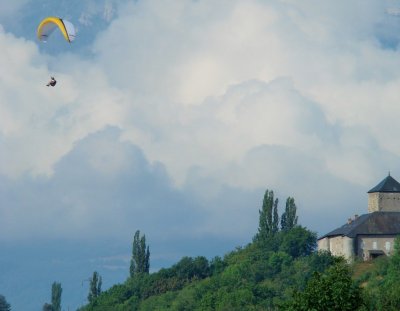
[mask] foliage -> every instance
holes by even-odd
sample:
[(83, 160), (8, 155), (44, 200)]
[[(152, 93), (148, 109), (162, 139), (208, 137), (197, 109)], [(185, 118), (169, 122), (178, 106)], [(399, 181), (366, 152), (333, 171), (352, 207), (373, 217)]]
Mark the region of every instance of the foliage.
[(51, 303), (53, 311), (61, 311), (61, 302), (62, 288), (60, 283), (54, 282), (52, 285), (52, 290), (51, 299), (52, 303)]
[[(272, 191), (266, 190), (263, 201), (262, 208), (259, 212), (259, 224), (258, 231), (256, 235), (253, 240), (257, 242), (265, 242), (271, 239), (275, 235), (279, 232), (279, 228), (278, 199), (274, 197), (274, 192)], [(281, 231), (289, 231), (297, 227), (298, 217), (296, 214), (297, 213), (297, 209), (294, 198), (288, 197), (286, 201), (285, 211), (282, 214), (280, 219), (281, 227)]]
[[(317, 292), (317, 286), (325, 286), (325, 295), (334, 299), (342, 298), (340, 306), (356, 306), (356, 299), (362, 300), (359, 288), (350, 280), (348, 267), (342, 259), (331, 256), (329, 252), (315, 252), (316, 244), (316, 234), (297, 224), (296, 207), (294, 199), (289, 197), (286, 202), (286, 208), (281, 219), (281, 230), (279, 230), (278, 199), (274, 198), (274, 192), (266, 190), (264, 197), (262, 208), (259, 212), (259, 228), (252, 242), (243, 247), (239, 247), (222, 257), (215, 257), (209, 260), (203, 256), (193, 257), (184, 257), (170, 268), (165, 268), (150, 274), (148, 268), (149, 251), (144, 239), (137, 230), (134, 238), (130, 276), (123, 284), (116, 285), (103, 292), (80, 311), (94, 311), (109, 310), (122, 311), (135, 310), (142, 311), (159, 310), (193, 311), (208, 310), (255, 310), (275, 310), (284, 305), (293, 309), (296, 304), (308, 303), (308, 293)], [(341, 295), (346, 288), (349, 293)]]
[(277, 210), (278, 206), (278, 199), (274, 199), (274, 192), (272, 191), (266, 190), (263, 201), (262, 208), (259, 212), (259, 225), (258, 232), (255, 238), (257, 240), (264, 240), (268, 238), (274, 234), (278, 231), (278, 224), (279, 222)]
[(359, 285), (364, 287), (364, 291), (365, 293), (364, 298), (370, 310), (385, 311), (391, 311), (400, 310), (400, 299), (399, 295), (400, 289), (400, 241), (398, 237), (395, 241), (394, 253), (388, 258), (384, 257), (375, 260), (371, 269), (358, 276), (356, 280)]
[(293, 228), (297, 225), (298, 217), (296, 214), (297, 208), (295, 203), (294, 198), (288, 197), (286, 201), (285, 211), (282, 215), (281, 220), (281, 230), (289, 230)]
[(11, 310), (11, 306), (10, 305), (6, 300), (5, 296), (1, 295), (0, 296), (0, 311), (9, 311)]
[(220, 273), (225, 269), (227, 264), (226, 263), (221, 257), (217, 256), (210, 261), (209, 271), (210, 270), (210, 275), (216, 275)]
[(291, 256), (296, 258), (297, 257), (310, 255), (316, 248), (316, 239), (317, 241), (316, 233), (310, 231), (305, 228), (300, 226), (298, 226), (286, 231), (281, 231), (278, 237), (279, 245), (279, 251), (285, 252)]
[(53, 306), (51, 304), (47, 303), (46, 302), (43, 306), (42, 310), (45, 311), (53, 311)]
[(102, 280), (101, 276), (95, 271), (95, 273), (94, 271), (92, 277), (90, 280), (90, 287), (89, 291), (88, 298), (89, 303), (93, 303), (95, 299), (95, 298), (99, 296), (101, 292)]
[(140, 232), (141, 231), (137, 230), (134, 236), (133, 246), (132, 251), (132, 257), (130, 267), (130, 277), (134, 277), (136, 273), (137, 274), (145, 273), (149, 274), (150, 262), (150, 254), (149, 247), (146, 248), (146, 239), (144, 234), (141, 238), (140, 236)]
[(272, 222), (271, 229), (271, 234), (273, 235), (277, 233), (279, 229), (279, 223), (278, 206), (278, 199), (275, 199), (273, 206)]
[(310, 310), (321, 311), (329, 310), (336, 311), (347, 311), (359, 310), (363, 307), (362, 292), (360, 288), (353, 283), (349, 269), (346, 264), (340, 263), (328, 268), (325, 273), (314, 272), (313, 276), (309, 281), (304, 291), (302, 292), (295, 292), (293, 300), (288, 303), (283, 305), (283, 310), (294, 311), (306, 311)]
[[(114, 310), (258, 310), (273, 310), (286, 301), (290, 300), (295, 289), (303, 290), (314, 271), (322, 272), (338, 261), (328, 253), (316, 253), (294, 252), (300, 256), (294, 257), (285, 251), (279, 250), (279, 243), (296, 235), (290, 230), (275, 235), (276, 241), (270, 241), (276, 246), (276, 250), (269, 250), (267, 246), (262, 243), (252, 243), (242, 248), (238, 248), (222, 257), (216, 257), (209, 261), (204, 257), (184, 257), (172, 267), (150, 274), (139, 274), (129, 279), (123, 284), (114, 286), (97, 297), (94, 304), (90, 304), (83, 309), (97, 311), (107, 308)], [(296, 227), (294, 232), (304, 234), (307, 230), (301, 227)]]

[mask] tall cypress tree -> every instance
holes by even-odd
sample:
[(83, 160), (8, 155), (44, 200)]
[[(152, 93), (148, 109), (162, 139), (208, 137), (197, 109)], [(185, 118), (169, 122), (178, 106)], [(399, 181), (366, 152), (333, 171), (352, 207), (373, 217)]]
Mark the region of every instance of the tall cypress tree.
[(278, 208), (278, 199), (274, 199), (274, 192), (272, 191), (266, 190), (263, 201), (262, 208), (259, 212), (259, 225), (258, 232), (255, 239), (260, 240), (264, 240), (279, 231), (278, 225), (279, 223)]
[(130, 276), (133, 277), (137, 274), (149, 273), (150, 265), (150, 255), (149, 246), (146, 246), (146, 239), (144, 234), (141, 238), (140, 236), (140, 232), (141, 231), (137, 230), (134, 236), (133, 246), (132, 251), (132, 255), (130, 267)]
[(279, 230), (279, 223), (278, 206), (278, 199), (275, 199), (273, 206), (273, 211), (272, 228), (271, 233), (274, 234), (278, 232)]
[(92, 277), (90, 280), (90, 287), (88, 296), (88, 300), (91, 304), (93, 302), (95, 298), (99, 296), (101, 292), (102, 280), (101, 276), (95, 271), (95, 273), (94, 271)]
[(286, 231), (291, 229), (297, 225), (298, 217), (296, 214), (297, 210), (296, 204), (295, 203), (294, 198), (290, 197), (288, 197), (286, 201), (285, 211), (282, 215), (281, 220), (281, 229)]
[(52, 303), (53, 311), (61, 311), (61, 300), (62, 290), (61, 283), (54, 282), (52, 285), (52, 292), (51, 299)]

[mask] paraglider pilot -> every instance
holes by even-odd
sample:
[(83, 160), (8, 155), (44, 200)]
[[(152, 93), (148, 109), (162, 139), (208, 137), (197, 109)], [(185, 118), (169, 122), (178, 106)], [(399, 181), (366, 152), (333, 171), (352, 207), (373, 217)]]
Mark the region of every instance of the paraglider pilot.
[(57, 82), (54, 77), (51, 77), (51, 79), (47, 85), (45, 86), (50, 86), (54, 87), (55, 86)]

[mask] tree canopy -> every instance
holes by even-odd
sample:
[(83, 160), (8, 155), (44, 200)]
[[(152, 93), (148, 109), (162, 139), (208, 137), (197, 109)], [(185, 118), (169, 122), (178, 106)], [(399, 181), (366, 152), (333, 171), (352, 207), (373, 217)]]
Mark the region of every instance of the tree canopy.
[(149, 246), (146, 245), (146, 239), (144, 234), (141, 238), (140, 236), (140, 232), (141, 231), (137, 230), (134, 236), (133, 244), (132, 249), (132, 255), (130, 267), (130, 277), (134, 277), (137, 274), (148, 274), (150, 267), (150, 255)]
[(351, 274), (348, 266), (343, 263), (337, 263), (327, 269), (324, 273), (316, 272), (312, 276), (303, 292), (295, 292), (293, 300), (285, 305), (285, 310), (292, 311), (307, 311), (311, 310), (318, 311), (324, 311), (328, 310), (335, 311), (350, 311), (361, 310), (364, 306), (361, 289), (355, 285), (351, 278)]
[[(149, 248), (146, 244), (145, 236), (136, 231), (133, 243), (130, 276), (125, 283), (114, 286), (98, 295), (93, 302), (81, 309), (86, 311), (115, 310), (136, 310), (141, 311), (164, 310), (276, 310), (296, 297), (306, 289), (315, 272), (322, 274), (338, 261), (328, 253), (315, 253), (316, 234), (297, 224), (296, 206), (293, 198), (287, 198), (285, 210), (279, 219), (278, 199), (274, 197), (274, 192), (267, 190), (263, 198), (262, 207), (259, 211), (259, 226), (252, 243), (238, 248), (222, 257), (215, 257), (210, 260), (203, 256), (191, 257), (185, 256), (170, 268), (165, 268), (153, 273), (149, 274)], [(285, 225), (278, 226), (283, 216)]]
[(61, 311), (61, 300), (62, 290), (61, 283), (54, 282), (52, 285), (52, 292), (51, 299), (52, 303), (51, 303), (53, 311)]
[(0, 295), (0, 311), (9, 311), (11, 310), (11, 306), (10, 305), (7, 301), (5, 297), (6, 296)]
[(99, 272), (95, 271), (90, 279), (89, 291), (88, 298), (89, 303), (91, 303), (100, 295), (101, 291), (102, 281), (102, 277), (97, 273)]

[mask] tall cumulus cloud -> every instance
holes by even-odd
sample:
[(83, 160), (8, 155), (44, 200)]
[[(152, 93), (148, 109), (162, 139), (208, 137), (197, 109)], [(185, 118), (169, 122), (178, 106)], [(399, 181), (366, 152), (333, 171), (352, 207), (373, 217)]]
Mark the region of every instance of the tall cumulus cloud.
[[(48, 233), (58, 227), (64, 236), (105, 225), (110, 218), (126, 229), (129, 220), (141, 215), (143, 224), (160, 223), (161, 231), (167, 223), (199, 234), (222, 231), (226, 234), (235, 234), (236, 224), (242, 220), (241, 234), (246, 234), (256, 226), (258, 206), (249, 207), (245, 200), (255, 205), (266, 188), (277, 189), (282, 196), (295, 195), (308, 225), (313, 225), (312, 215), (324, 218), (324, 209), (336, 217), (339, 225), (351, 203), (359, 213), (366, 211), (365, 192), (382, 178), (388, 170), (400, 173), (398, 162), (400, 147), (394, 134), (400, 130), (397, 120), (400, 57), (397, 49), (399, 25), (386, 11), (391, 2), (366, 1), (323, 3), (316, 1), (207, 1), (113, 1), (113, 17), (107, 20), (110, 24), (96, 36), (90, 47), (93, 57), (82, 56), (74, 49), (52, 55), (40, 50), (34, 42), (0, 29), (1, 58), (0, 87), (0, 167), (2, 191), (1, 221), (15, 224), (14, 233), (28, 236), (31, 232)], [(56, 74), (60, 83), (52, 90), (43, 86), (50, 74)], [(65, 223), (51, 222), (58, 215), (64, 215)], [(180, 216), (189, 219), (188, 228), (180, 220)]]

